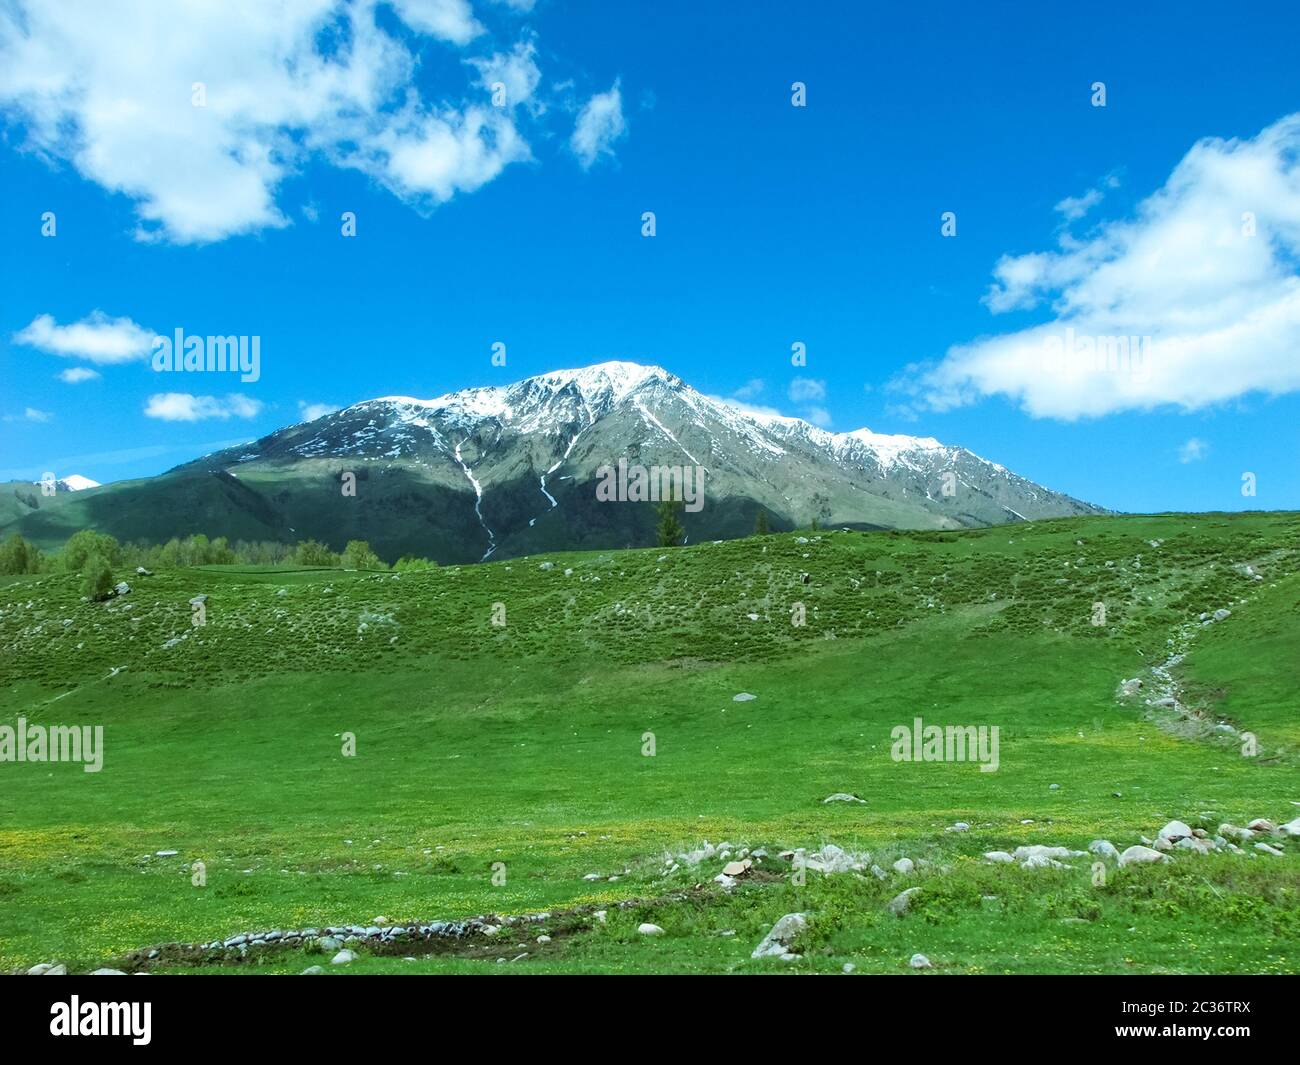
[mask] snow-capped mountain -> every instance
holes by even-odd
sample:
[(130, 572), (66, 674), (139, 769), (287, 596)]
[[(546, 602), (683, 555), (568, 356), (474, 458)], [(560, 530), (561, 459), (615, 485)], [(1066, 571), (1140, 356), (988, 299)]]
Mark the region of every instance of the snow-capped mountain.
[[(970, 452), (930, 438), (880, 434), (865, 429), (834, 434), (796, 418), (759, 414), (702, 394), (662, 367), (607, 361), (584, 368), (554, 371), (508, 385), (468, 389), (431, 399), (394, 396), (368, 400), (175, 469), (166, 478), (208, 477), (235, 514), (226, 529), (209, 522), (203, 532), (251, 537), (253, 525), (262, 528), (260, 538), (319, 538), (337, 546), (352, 537), (368, 539), (382, 554), (414, 553), (451, 561), (470, 561), (562, 548), (625, 546), (652, 542), (653, 507), (647, 503), (601, 503), (596, 496), (597, 471), (625, 459), (631, 465), (704, 468), (704, 506), (683, 516), (690, 540), (747, 535), (763, 509), (773, 530), (809, 523), (890, 528), (950, 528), (1098, 512), (1098, 508), (1050, 491)], [(354, 496), (339, 488), (349, 472), (357, 482)]]
[[(78, 474), (73, 474), (55, 481), (55, 491), (67, 491), (74, 492), (101, 487), (101, 483)], [(37, 485), (41, 485), (42, 481), (32, 482)]]

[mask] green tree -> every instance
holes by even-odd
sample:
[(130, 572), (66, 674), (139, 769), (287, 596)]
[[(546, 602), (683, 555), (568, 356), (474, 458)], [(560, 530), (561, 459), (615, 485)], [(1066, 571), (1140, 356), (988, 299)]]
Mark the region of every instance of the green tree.
[(684, 528), (678, 516), (683, 507), (682, 500), (665, 499), (658, 505), (657, 546), (664, 547), (676, 546), (680, 544), (685, 533)]
[(325, 545), (313, 540), (299, 542), (294, 554), (294, 561), (298, 566), (315, 567), (336, 567), (340, 558)]
[(89, 558), (96, 555), (111, 565), (121, 561), (121, 547), (114, 537), (91, 530), (81, 530), (72, 535), (66, 543), (62, 553), (62, 563), (67, 572), (77, 572), (83, 570)]
[(372, 550), (368, 542), (360, 540), (351, 540), (347, 544), (342, 555), (341, 563), (343, 568), (360, 570), (375, 569), (386, 569), (385, 565)]
[(19, 574), (30, 572), (33, 560), (31, 547), (20, 534), (15, 533), (0, 546), (0, 574)]
[(765, 509), (760, 508), (756, 516), (755, 527), (755, 535), (767, 535), (769, 531), (767, 514)]
[(106, 559), (97, 554), (91, 556), (86, 560), (83, 570), (83, 594), (93, 601), (106, 599), (111, 593), (114, 586), (110, 565)]

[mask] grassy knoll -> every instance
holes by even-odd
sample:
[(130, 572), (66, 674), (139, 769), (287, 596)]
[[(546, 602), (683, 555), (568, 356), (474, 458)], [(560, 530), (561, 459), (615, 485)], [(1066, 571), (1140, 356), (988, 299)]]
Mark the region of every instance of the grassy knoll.
[[(1079, 518), (955, 534), (802, 533), (676, 549), (564, 554), (403, 575), (224, 567), (126, 576), (132, 591), (107, 603), (81, 603), (76, 577), (44, 576), (0, 582), (0, 722), (104, 725), (104, 770), (65, 764), (0, 764), (0, 971), (56, 958), (83, 969), (156, 941), (199, 941), (256, 929), (506, 914), (608, 903), (608, 922), (570, 930), (559, 916), (551, 944), (513, 932), (455, 956), (363, 957), (344, 971), (840, 971), (904, 971), (914, 951), (950, 972), (1300, 971), (1300, 841), (1281, 842), (1285, 855), (1180, 853), (1164, 866), (1114, 868), (1094, 887), (1088, 856), (1060, 870), (986, 864), (983, 852), (1039, 843), (1082, 849), (1101, 836), (1122, 850), (1177, 817), (1197, 827), (1300, 815), (1300, 515)], [(1195, 710), (1258, 735), (1259, 755), (1242, 758), (1236, 736), (1192, 738), (1149, 717), (1140, 700), (1116, 700), (1116, 684), (1164, 660), (1178, 631), (1190, 642), (1175, 673)], [(999, 726), (1001, 767), (892, 761), (890, 730), (919, 716), (929, 723)], [(664, 862), (709, 840), (767, 849), (766, 871), (724, 893), (711, 882), (722, 862)], [(797, 886), (778, 851), (827, 844), (869, 853), (888, 876), (811, 873)], [(797, 909), (813, 920), (798, 962), (752, 961), (748, 954), (779, 916)], [(295, 972), (322, 959), (298, 952), (229, 971)], [(922, 887), (905, 918), (884, 911), (890, 897)], [(616, 909), (614, 903), (688, 891), (688, 900)], [(192, 626), (190, 597), (208, 594), (206, 625)], [(924, 864), (908, 876), (890, 869), (904, 855)], [(206, 863), (207, 886), (191, 886), (194, 860)], [(1222, 607), (1232, 616), (1202, 627), (1198, 616)], [(639, 937), (639, 921), (662, 925), (664, 937)], [(342, 755), (345, 732), (356, 735), (356, 757)], [(820, 801), (850, 791), (866, 804)]]

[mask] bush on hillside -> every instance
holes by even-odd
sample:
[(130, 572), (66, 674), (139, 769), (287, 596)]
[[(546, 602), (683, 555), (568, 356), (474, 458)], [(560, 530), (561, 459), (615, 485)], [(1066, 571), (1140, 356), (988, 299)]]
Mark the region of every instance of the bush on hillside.
[(92, 555), (86, 560), (83, 570), (83, 594), (93, 601), (106, 600), (112, 593), (114, 585), (112, 572), (108, 561), (99, 555)]

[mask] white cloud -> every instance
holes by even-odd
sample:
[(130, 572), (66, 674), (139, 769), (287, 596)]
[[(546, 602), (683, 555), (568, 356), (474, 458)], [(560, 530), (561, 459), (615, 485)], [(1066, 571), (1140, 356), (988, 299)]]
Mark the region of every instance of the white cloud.
[(62, 371), (58, 375), (59, 379), (70, 384), (75, 384), (90, 380), (100, 379), (101, 375), (95, 370), (85, 367), (74, 367)]
[(705, 396), (714, 402), (728, 406), (745, 414), (761, 417), (784, 417), (780, 411), (771, 407), (750, 403), (733, 397), (711, 396)]
[(174, 392), (155, 394), (149, 397), (144, 412), (147, 417), (168, 421), (195, 421), (211, 419), (248, 418), (256, 416), (263, 408), (262, 402), (238, 393), (229, 394), (225, 397), (203, 396)]
[(1192, 437), (1179, 447), (1179, 461), (1185, 465), (1202, 459), (1208, 454), (1210, 447), (1207, 442), (1199, 438)]
[(460, 45), (466, 44), (483, 32), (483, 28), (474, 18), (469, 0), (391, 0), (399, 15), (406, 24), (416, 31)]
[(469, 58), (465, 62), (476, 70), (479, 76), (479, 85), (490, 93), (496, 84), (501, 84), (505, 90), (505, 106), (512, 107), (527, 103), (531, 104), (530, 111), (534, 114), (539, 114), (545, 109), (533, 98), (541, 82), (541, 73), (535, 61), (536, 47), (532, 40), (525, 40), (516, 44), (510, 53), (495, 53), (490, 56)]
[(304, 422), (313, 421), (341, 409), (336, 405), (321, 403), (308, 403), (304, 401), (299, 401), (298, 406), (300, 414)]
[(53, 417), (52, 413), (30, 407), (26, 407), (22, 415), (7, 415), (4, 420), (10, 422), (24, 420), (33, 422), (42, 423), (50, 421)]
[(626, 125), (623, 113), (620, 84), (617, 80), (607, 92), (593, 95), (581, 109), (569, 145), (583, 168), (589, 170), (602, 155), (613, 155), (613, 144), (626, 134)]
[(1079, 197), (1066, 197), (1055, 205), (1054, 210), (1060, 213), (1068, 220), (1076, 220), (1084, 216), (1093, 207), (1102, 201), (1104, 195), (1098, 188), (1092, 188)]
[(734, 398), (743, 401), (751, 400), (762, 394), (765, 390), (765, 383), (763, 379), (753, 378), (748, 381), (733, 393)]
[(824, 400), (826, 396), (826, 388), (824, 380), (801, 377), (796, 377), (792, 379), (788, 387), (789, 398), (794, 402), (799, 403)]
[(1066, 419), (1172, 406), (1194, 410), (1256, 392), (1274, 395), (1300, 390), (1300, 275), (1300, 115), (1296, 113), (1247, 140), (1204, 139), (1192, 147), (1162, 187), (1140, 204), (1133, 219), (1104, 224), (1086, 241), (1064, 240), (1062, 250), (1002, 258), (986, 301), (993, 312), (1050, 305), (1050, 322), (952, 347), (937, 365), (911, 367), (895, 385), (931, 409), (949, 409), (993, 395), (1007, 396), (1033, 416)]
[(832, 421), (830, 413), (824, 407), (816, 406), (811, 406), (803, 409), (802, 415), (804, 419), (817, 426), (823, 428), (829, 428)]
[(149, 354), (155, 333), (125, 317), (111, 318), (98, 310), (78, 322), (60, 326), (50, 314), (38, 315), (30, 324), (13, 336), (14, 342), (63, 357), (79, 358), (100, 365), (118, 364), (143, 359)]
[[(416, 66), (452, 70), (425, 55), (429, 37), (441, 42), (435, 50), (466, 45), (483, 31), (466, 0), (396, 0), (394, 10), (417, 37), (382, 30), (377, 19), (380, 0), (286, 0), (271, 6), (256, 0), (191, 0), (183, 5), (159, 5), (151, 0), (68, 6), (17, 0), (0, 6), (0, 104), (22, 132), (16, 143), (52, 158), (68, 160), (83, 177), (135, 201), (140, 221), (136, 237), (195, 244), (290, 224), (274, 200), (279, 184), (312, 157), (361, 170), (399, 195), (432, 205), (480, 187), (512, 162), (531, 157), (508, 112), (489, 113), (456, 104), (456, 86), (438, 85), (436, 104), (424, 100), (415, 80)], [(511, 52), (511, 77), (527, 76), (525, 58)], [(205, 106), (194, 106), (194, 84), (201, 82)]]

